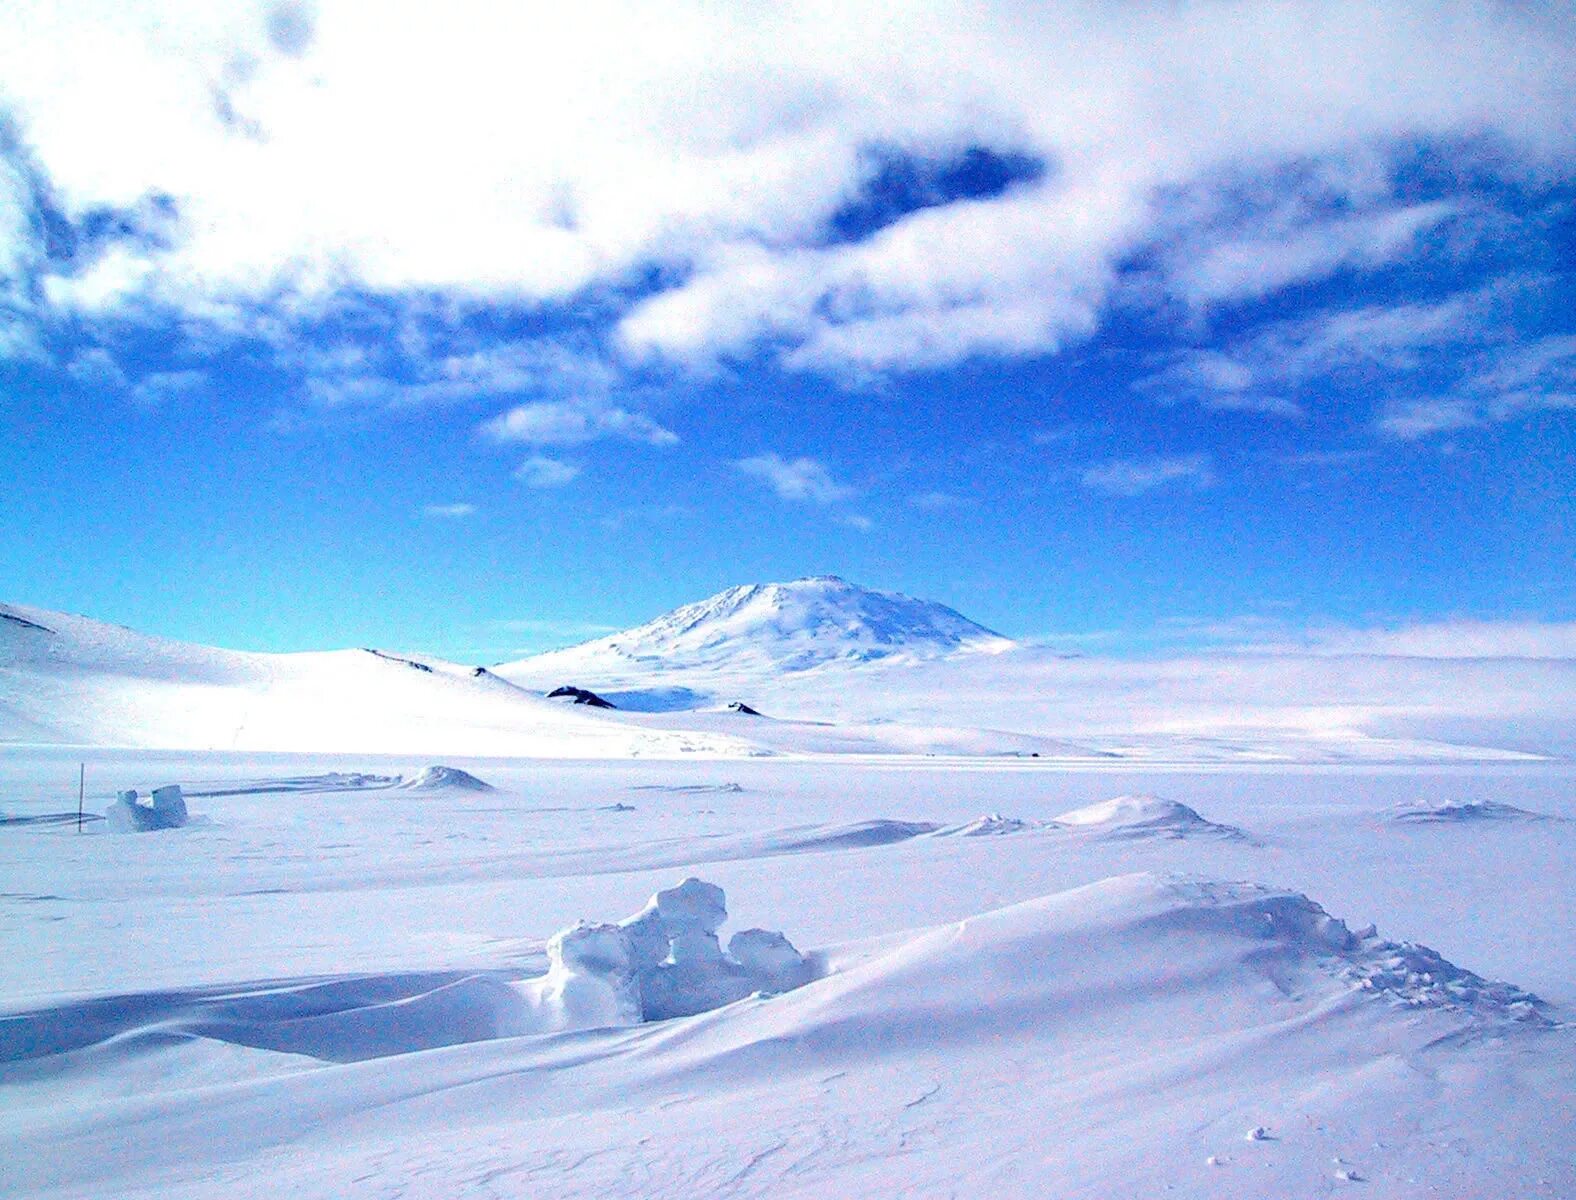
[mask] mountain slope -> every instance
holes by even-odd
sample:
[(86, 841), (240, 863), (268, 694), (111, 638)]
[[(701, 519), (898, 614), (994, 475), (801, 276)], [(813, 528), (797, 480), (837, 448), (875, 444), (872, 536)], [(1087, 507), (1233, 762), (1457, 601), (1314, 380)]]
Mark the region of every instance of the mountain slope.
[(998, 653), (1016, 644), (939, 603), (864, 588), (832, 575), (786, 582), (738, 586), (670, 612), (636, 628), (573, 647), (506, 664), (495, 670), (505, 678), (534, 684), (557, 677), (572, 683), (587, 678), (614, 683), (647, 678), (652, 672), (720, 674), (795, 673), (835, 664), (930, 661), (966, 653)]
[(91, 619), (13, 605), (0, 605), (0, 743), (33, 742), (180, 749), (296, 750), (563, 756), (665, 755), (695, 752), (740, 753), (741, 744), (724, 736), (631, 728), (615, 719), (549, 703), (491, 675), (436, 660), (419, 660), (366, 650), (281, 654), (243, 653), (161, 639)]

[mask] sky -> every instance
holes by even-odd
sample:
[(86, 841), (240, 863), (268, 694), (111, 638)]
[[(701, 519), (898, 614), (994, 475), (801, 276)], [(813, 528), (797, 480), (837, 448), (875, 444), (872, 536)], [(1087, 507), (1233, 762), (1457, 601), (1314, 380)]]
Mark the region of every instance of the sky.
[(185, 640), (265, 651), (376, 645), (489, 663), (624, 628), (733, 584), (825, 573), (940, 601), (1005, 634), (1098, 653), (1238, 642), (1571, 654), (1576, 613), (1576, 4), (1362, 3), (714, 4), (548, 6), (10, 0), (0, 28), (0, 599), (85, 614)]

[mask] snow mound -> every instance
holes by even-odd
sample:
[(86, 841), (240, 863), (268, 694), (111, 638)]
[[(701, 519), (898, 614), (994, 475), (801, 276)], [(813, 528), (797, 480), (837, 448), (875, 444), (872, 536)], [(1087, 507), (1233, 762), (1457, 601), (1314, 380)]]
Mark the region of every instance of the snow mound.
[(1397, 806), (1387, 814), (1391, 821), (1404, 824), (1446, 824), (1491, 821), (1536, 822), (1556, 819), (1544, 814), (1535, 812), (1497, 801), (1446, 801), (1437, 803), (1419, 802)]
[(1052, 820), (1052, 824), (1116, 839), (1174, 839), (1196, 837), (1245, 840), (1247, 835), (1238, 828), (1209, 821), (1187, 805), (1150, 795), (1131, 795), (1119, 797), (1060, 814)]
[(1022, 832), (1042, 827), (1039, 822), (1004, 816), (1000, 814), (987, 814), (962, 824), (944, 827), (935, 831), (934, 836), (958, 836), (969, 837), (1002, 835)]
[(104, 813), (110, 831), (119, 833), (146, 832), (179, 828), (188, 825), (190, 818), (180, 785), (168, 785), (153, 790), (149, 803), (142, 803), (135, 789), (118, 792), (117, 800)]
[(424, 769), (409, 780), (401, 782), (398, 787), (404, 790), (416, 790), (425, 791), (447, 789), (487, 792), (495, 790), (493, 786), (461, 769), (442, 765), (433, 765)]
[(784, 992), (808, 983), (814, 973), (809, 963), (781, 933), (753, 928), (734, 934), (725, 953), (717, 935), (728, 916), (723, 889), (691, 876), (675, 887), (655, 893), (641, 911), (617, 924), (580, 924), (556, 934), (548, 946), (550, 969), (545, 977), (522, 985), (541, 1025), (556, 1030), (619, 1026), (706, 1012), (760, 992)]

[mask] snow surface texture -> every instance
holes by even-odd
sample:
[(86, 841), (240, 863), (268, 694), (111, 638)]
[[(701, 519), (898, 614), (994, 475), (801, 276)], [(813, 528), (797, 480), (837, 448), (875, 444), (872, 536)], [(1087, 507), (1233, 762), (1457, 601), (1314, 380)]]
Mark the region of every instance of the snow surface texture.
[[(88, 752), (90, 788), (179, 781), (212, 820), (175, 836), (118, 837), (46, 822), (0, 827), (0, 1055), (0, 1195), (38, 1197), (617, 1196), (1287, 1197), (1572, 1196), (1576, 1037), (1569, 1020), (1576, 821), (1469, 821), (1431, 832), (1374, 819), (1399, 800), (1467, 795), (1564, 818), (1576, 811), (1569, 766), (1355, 770), (1049, 771), (1018, 761), (452, 762), (496, 789), (435, 788), (397, 804), (409, 761)], [(1156, 793), (1260, 836), (1104, 837), (1057, 817)], [(22, 819), (74, 808), (78, 752), (15, 749), (0, 757), (0, 799)], [(727, 935), (721, 890), (681, 879), (703, 860), (745, 925), (787, 923), (806, 954), (764, 931)], [(622, 923), (578, 924), (578, 915), (625, 912), (655, 890), (655, 898)]]

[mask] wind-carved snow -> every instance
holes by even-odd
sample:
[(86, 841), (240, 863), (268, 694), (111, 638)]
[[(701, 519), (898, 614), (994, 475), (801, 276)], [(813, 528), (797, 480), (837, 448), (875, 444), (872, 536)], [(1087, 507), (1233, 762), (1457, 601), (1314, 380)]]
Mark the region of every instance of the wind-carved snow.
[(1247, 834), (1235, 827), (1209, 821), (1187, 805), (1151, 795), (1132, 795), (1118, 797), (1060, 814), (1054, 818), (1052, 824), (1113, 839), (1131, 840), (1203, 837), (1233, 840), (1247, 840)]
[(1505, 821), (1516, 822), (1536, 822), (1554, 819), (1546, 815), (1501, 802), (1485, 801), (1423, 801), (1397, 806), (1386, 814), (1391, 821), (1402, 824), (1450, 824)]
[(1002, 652), (1016, 644), (938, 603), (860, 587), (835, 576), (817, 576), (787, 582), (736, 586), (702, 601), (685, 605), (641, 626), (562, 651), (551, 652), (497, 668), (506, 678), (538, 677), (559, 672), (594, 680), (618, 677), (634, 666), (655, 666), (670, 672), (740, 669), (800, 672), (834, 663), (854, 664), (884, 660), (930, 660), (968, 652)]
[(780, 932), (752, 928), (734, 933), (725, 952), (717, 934), (728, 918), (724, 890), (692, 876), (673, 887), (656, 892), (639, 912), (617, 924), (581, 922), (554, 935), (546, 947), (550, 966), (546, 976), (517, 985), (525, 1005), (511, 1032), (556, 1032), (625, 1026), (706, 1012), (759, 993), (778, 993), (801, 987), (814, 976), (811, 965)]
[(190, 818), (181, 787), (177, 785), (166, 785), (153, 790), (149, 803), (142, 803), (136, 789), (119, 791), (116, 802), (105, 811), (106, 825), (114, 833), (146, 832), (181, 828), (189, 823)]
[(964, 823), (935, 830), (933, 836), (950, 836), (973, 837), (1008, 835), (1043, 828), (1043, 823), (994, 813), (984, 815)]
[(1168, 888), (1183, 902), (1176, 914), (1181, 924), (1237, 933), (1279, 944), (1307, 955), (1352, 988), (1379, 996), (1395, 1006), (1454, 1010), (1478, 1017), (1548, 1025), (1547, 1006), (1536, 996), (1512, 984), (1488, 980), (1449, 961), (1426, 945), (1382, 939), (1373, 924), (1355, 932), (1305, 895), (1252, 884), (1176, 878), (1167, 881)]

